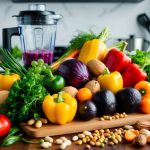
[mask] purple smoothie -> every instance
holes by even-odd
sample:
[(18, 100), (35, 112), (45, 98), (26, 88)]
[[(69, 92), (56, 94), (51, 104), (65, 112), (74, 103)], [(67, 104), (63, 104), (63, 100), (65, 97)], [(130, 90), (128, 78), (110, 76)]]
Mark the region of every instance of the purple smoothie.
[(45, 63), (50, 64), (52, 63), (53, 56), (53, 52), (49, 50), (29, 50), (23, 53), (23, 59), (24, 65), (28, 67), (31, 66), (31, 62), (34, 60), (37, 61), (39, 59), (43, 59)]

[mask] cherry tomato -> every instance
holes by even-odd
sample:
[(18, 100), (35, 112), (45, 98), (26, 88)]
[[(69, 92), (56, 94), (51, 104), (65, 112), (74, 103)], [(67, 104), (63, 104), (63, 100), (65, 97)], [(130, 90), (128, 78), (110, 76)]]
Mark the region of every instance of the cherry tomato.
[(2, 137), (6, 135), (9, 131), (11, 127), (11, 125), (10, 121), (8, 117), (2, 114), (0, 114), (0, 137)]

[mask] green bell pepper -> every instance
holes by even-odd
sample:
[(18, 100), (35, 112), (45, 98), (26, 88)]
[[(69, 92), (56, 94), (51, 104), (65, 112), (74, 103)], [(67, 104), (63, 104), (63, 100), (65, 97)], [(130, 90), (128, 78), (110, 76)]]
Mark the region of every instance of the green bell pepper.
[(50, 69), (48, 77), (46, 78), (44, 83), (46, 88), (50, 93), (51, 94), (59, 92), (65, 85), (65, 81), (63, 77), (60, 75), (53, 75), (53, 73), (51, 71)]

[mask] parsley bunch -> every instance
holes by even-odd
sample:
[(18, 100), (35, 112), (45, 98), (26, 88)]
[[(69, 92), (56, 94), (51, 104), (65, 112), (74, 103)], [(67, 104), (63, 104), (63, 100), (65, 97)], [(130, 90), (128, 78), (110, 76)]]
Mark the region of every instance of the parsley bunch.
[(6, 114), (10, 119), (13, 123), (21, 122), (33, 118), (37, 120), (38, 119), (41, 117), (43, 117), (42, 104), (44, 98), (48, 93), (44, 86), (43, 85), (44, 74), (46, 74), (42, 72), (46, 72), (49, 68), (48, 65), (44, 64), (44, 62), (41, 63), (43, 64), (40, 64), (42, 60), (37, 61), (39, 62), (40, 66), (39, 65), (33, 66), (29, 69), (26, 75), (21, 80), (14, 83), (11, 89), (8, 97), (3, 107), (7, 110), (6, 113)]

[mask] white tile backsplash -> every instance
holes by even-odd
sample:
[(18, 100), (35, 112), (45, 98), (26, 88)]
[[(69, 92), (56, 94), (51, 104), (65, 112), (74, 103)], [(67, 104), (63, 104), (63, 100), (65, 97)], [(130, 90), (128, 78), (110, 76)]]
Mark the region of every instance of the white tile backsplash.
[[(134, 34), (139, 37), (145, 37), (150, 40), (150, 35), (147, 31), (137, 24), (136, 18), (138, 14), (143, 13), (145, 13), (150, 16), (150, 0), (144, 0), (143, 2), (137, 3), (46, 3), (47, 6), (46, 6), (48, 10), (52, 10), (63, 15), (63, 18), (58, 24), (57, 34), (56, 45), (67, 45), (74, 34), (78, 32), (79, 31), (86, 31), (91, 30), (98, 34), (101, 30), (103, 27), (107, 26), (111, 29), (112, 33), (112, 37), (117, 38), (127, 38), (130, 34)], [(28, 4), (24, 3), (13, 3), (9, 0), (0, 0), (0, 28), (1, 29), (5, 27), (13, 27), (17, 25), (16, 18), (12, 18), (11, 16), (14, 15), (18, 15), (19, 11), (24, 10), (28, 8)], [(0, 45), (2, 44), (2, 39), (0, 36)], [(0, 35), (2, 34), (0, 29), (0, 33)]]

